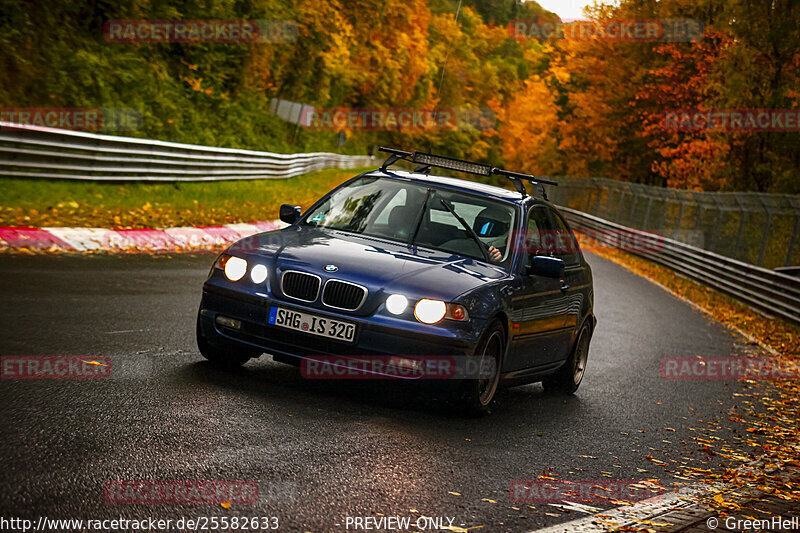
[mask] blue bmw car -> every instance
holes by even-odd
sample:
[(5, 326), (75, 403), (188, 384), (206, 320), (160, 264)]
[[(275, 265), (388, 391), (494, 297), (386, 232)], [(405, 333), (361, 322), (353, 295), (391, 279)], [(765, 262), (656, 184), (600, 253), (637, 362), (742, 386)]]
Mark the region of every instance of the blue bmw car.
[[(469, 413), (486, 413), (499, 387), (541, 382), (548, 392), (575, 393), (583, 377), (594, 327), (592, 273), (566, 221), (545, 197), (544, 180), (479, 164), (416, 152), (382, 149), (392, 154), (380, 169), (362, 174), (338, 186), (302, 214), (298, 206), (282, 205), (279, 218), (289, 226), (239, 240), (217, 258), (205, 283), (197, 323), (197, 343), (202, 356), (221, 366), (238, 366), (267, 352), (277, 361), (295, 365), (324, 356), (422, 359), (453, 356), (476, 361), (485, 372), (442, 383)], [(433, 166), (486, 176), (501, 175), (513, 181), (517, 192), (472, 181), (432, 175)], [(413, 172), (390, 168), (399, 159), (418, 164)], [(530, 196), (523, 182), (528, 180), (538, 192)]]

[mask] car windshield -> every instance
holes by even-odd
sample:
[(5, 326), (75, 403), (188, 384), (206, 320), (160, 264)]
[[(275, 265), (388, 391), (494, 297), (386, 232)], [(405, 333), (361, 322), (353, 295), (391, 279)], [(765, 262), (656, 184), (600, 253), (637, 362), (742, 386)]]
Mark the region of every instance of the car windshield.
[[(385, 238), (444, 251), (468, 257), (483, 259), (484, 255), (474, 238), (472, 232), (488, 247), (498, 248), (502, 257), (494, 263), (504, 263), (510, 258), (509, 247), (510, 235), (514, 226), (515, 210), (510, 204), (455, 191), (434, 189), (428, 194), (429, 187), (404, 181), (374, 177), (363, 177), (337, 190), (321, 204), (306, 215), (305, 224), (313, 226)], [(444, 206), (442, 199), (451, 206), (457, 215), (471, 228), (471, 232)]]

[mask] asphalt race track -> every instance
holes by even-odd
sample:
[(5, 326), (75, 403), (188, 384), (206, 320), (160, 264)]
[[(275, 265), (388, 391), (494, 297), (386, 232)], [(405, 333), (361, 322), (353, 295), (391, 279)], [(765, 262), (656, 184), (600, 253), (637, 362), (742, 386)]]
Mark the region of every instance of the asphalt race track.
[[(644, 456), (677, 461), (697, 433), (688, 429), (726, 418), (738, 385), (722, 381), (678, 381), (661, 379), (658, 364), (664, 356), (724, 356), (746, 349), (746, 342), (653, 284), (602, 258), (588, 256), (594, 271), (598, 324), (583, 385), (573, 398), (547, 396), (538, 384), (502, 391), (490, 417), (465, 419), (432, 395), (385, 382), (305, 381), (296, 368), (280, 365), (266, 355), (235, 372), (218, 371), (203, 360), (195, 347), (194, 329), (201, 285), (213, 260), (212, 255), (159, 257), (130, 256), (0, 256), (0, 355), (108, 356), (114, 364), (111, 378), (94, 380), (0, 380), (0, 517), (94, 519), (124, 517), (277, 516), (281, 531), (345, 531), (347, 516), (405, 516), (450, 517), (458, 527), (485, 526), (477, 531), (526, 531), (585, 516), (539, 503), (532, 508), (509, 500), (509, 483), (547, 473), (573, 479), (618, 479), (658, 478), (667, 486), (675, 480)], [(212, 504), (155, 505), (106, 503), (103, 485), (114, 480), (244, 480), (259, 483), (259, 502), (226, 508)], [(714, 434), (724, 440), (736, 438), (734, 434)], [(698, 467), (710, 464), (698, 456)]]

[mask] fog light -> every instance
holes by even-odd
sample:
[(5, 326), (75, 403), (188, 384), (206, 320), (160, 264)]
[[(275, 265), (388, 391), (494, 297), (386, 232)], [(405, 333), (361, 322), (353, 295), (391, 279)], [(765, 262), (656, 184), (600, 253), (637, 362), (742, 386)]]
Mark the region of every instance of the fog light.
[(422, 299), (415, 305), (415, 317), (421, 322), (428, 324), (433, 324), (443, 319), (446, 313), (446, 306), (444, 302), (438, 300)]
[(239, 330), (241, 327), (241, 321), (227, 317), (223, 316), (217, 316), (216, 319), (217, 324), (230, 328)]
[(386, 309), (391, 313), (395, 315), (399, 315), (403, 313), (406, 309), (408, 305), (408, 299), (404, 296), (400, 294), (392, 294), (387, 298), (386, 303)]
[(418, 360), (395, 356), (391, 356), (388, 361), (388, 366), (393, 368), (394, 371), (402, 377), (407, 375), (419, 377), (419, 376), (424, 370), (424, 364), (422, 361)]
[(253, 283), (257, 284), (261, 284), (267, 279), (268, 273), (266, 266), (260, 264), (256, 264), (251, 270), (250, 276)]
[(232, 281), (238, 281), (244, 276), (247, 270), (247, 261), (238, 257), (230, 257), (225, 264), (224, 271), (227, 278)]

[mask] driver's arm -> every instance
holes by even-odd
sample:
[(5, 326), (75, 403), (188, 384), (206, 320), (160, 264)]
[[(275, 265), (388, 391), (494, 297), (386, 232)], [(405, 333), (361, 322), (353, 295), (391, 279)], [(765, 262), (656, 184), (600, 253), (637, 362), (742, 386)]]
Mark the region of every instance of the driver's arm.
[(488, 250), (490, 259), (495, 262), (499, 262), (502, 258), (502, 254), (499, 249), (493, 246), (489, 246)]

